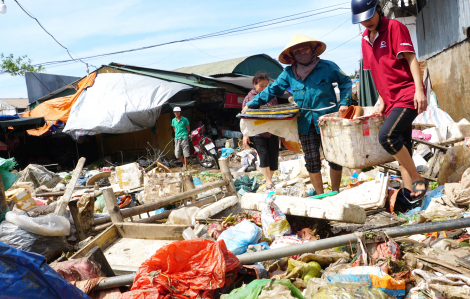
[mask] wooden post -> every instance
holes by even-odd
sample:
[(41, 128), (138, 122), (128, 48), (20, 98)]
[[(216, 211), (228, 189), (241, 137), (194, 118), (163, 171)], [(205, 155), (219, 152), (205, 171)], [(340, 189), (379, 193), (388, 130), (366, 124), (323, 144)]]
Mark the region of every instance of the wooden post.
[(110, 187), (103, 190), (103, 194), (106, 206), (112, 222), (114, 223), (118, 223), (123, 222), (123, 217), (119, 208), (113, 189)]
[(69, 202), (69, 207), (74, 223), (74, 225), (77, 231), (77, 236), (79, 241), (85, 240), (87, 237), (82, 227), (76, 200)]
[[(195, 189), (195, 186), (191, 174), (188, 174), (183, 176), (185, 191), (187, 191)], [(189, 198), (191, 198), (191, 202), (194, 202), (196, 199), (197, 195), (194, 195)]]
[(1, 175), (0, 176), (0, 214), (2, 214), (6, 212), (8, 208), (8, 204), (7, 204), (5, 192), (3, 182)]
[(84, 165), (86, 159), (83, 157), (81, 158), (80, 158), (73, 172), (72, 177), (69, 183), (66, 188), (65, 192), (61, 199), (60, 199), (54, 212), (56, 215), (63, 216), (70, 200), (72, 196), (75, 186), (77, 182), (82, 169)]
[(223, 179), (229, 184), (226, 186), (229, 197), (231, 195), (237, 195), (237, 192), (235, 186), (233, 182), (233, 178), (231, 174), (228, 162), (228, 159), (224, 159), (222, 158), (218, 160), (220, 161), (219, 162), (220, 169)]

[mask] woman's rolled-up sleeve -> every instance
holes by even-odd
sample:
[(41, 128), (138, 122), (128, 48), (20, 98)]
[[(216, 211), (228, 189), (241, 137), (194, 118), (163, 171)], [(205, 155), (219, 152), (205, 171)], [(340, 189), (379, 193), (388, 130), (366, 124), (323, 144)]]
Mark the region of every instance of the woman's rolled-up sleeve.
[(333, 70), (336, 81), (338, 83), (338, 87), (340, 91), (340, 100), (337, 106), (341, 106), (345, 105), (347, 106), (351, 104), (352, 87), (352, 83), (350, 77), (345, 74), (335, 63), (333, 66)]
[(270, 84), (261, 92), (256, 95), (251, 101), (246, 104), (249, 108), (258, 108), (261, 106), (266, 104), (275, 97), (283, 96), (285, 90), (289, 87), (288, 74), (285, 69), (274, 82)]

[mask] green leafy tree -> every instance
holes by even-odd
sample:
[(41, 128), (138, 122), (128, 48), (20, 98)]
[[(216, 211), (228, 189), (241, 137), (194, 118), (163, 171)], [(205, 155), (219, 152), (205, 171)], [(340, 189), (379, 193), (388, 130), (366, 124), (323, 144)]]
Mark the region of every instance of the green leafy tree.
[(6, 56), (1, 52), (0, 57), (1, 62), (0, 67), (2, 72), (10, 73), (13, 76), (24, 76), (26, 71), (35, 72), (41, 72), (45, 71), (45, 68), (41, 66), (35, 67), (31, 65), (31, 60), (26, 55), (15, 58), (13, 54)]

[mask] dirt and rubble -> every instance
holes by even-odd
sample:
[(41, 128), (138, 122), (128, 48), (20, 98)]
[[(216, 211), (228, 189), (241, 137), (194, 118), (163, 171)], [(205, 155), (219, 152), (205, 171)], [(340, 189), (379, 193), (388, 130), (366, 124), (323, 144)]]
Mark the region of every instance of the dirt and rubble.
[[(18, 173), (7, 189), (0, 192), (4, 208), (0, 220), (0, 250), (11, 248), (24, 260), (42, 258), (51, 266), (47, 271), (37, 266), (35, 276), (49, 275), (65, 286), (82, 290), (76, 298), (123, 298), (438, 298), (470, 298), (470, 290), (470, 166), (466, 157), (459, 154), (468, 152), (468, 146), (458, 144), (448, 148), (439, 167), (422, 202), (410, 204), (403, 200), (401, 177), (395, 165), (387, 164), (361, 170), (344, 169), (340, 192), (332, 192), (327, 162), (323, 164), (322, 171), (325, 194), (316, 196), (304, 164), (303, 153), (281, 152), (278, 171), (273, 175), (274, 191), (267, 190), (261, 171), (240, 172), (243, 164), (237, 150), (220, 160), (221, 170), (209, 169), (190, 163), (187, 169), (164, 163), (129, 163), (117, 166), (103, 163), (89, 167), (82, 161), (70, 172), (54, 173), (39, 165), (31, 165)], [(436, 169), (436, 155), (425, 154), (423, 168), (427, 171)], [(22, 268), (33, 267), (23, 261)]]

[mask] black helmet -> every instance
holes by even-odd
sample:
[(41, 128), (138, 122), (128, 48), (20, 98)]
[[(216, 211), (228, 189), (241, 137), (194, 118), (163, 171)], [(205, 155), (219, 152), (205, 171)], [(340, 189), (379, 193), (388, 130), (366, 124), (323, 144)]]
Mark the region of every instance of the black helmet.
[(377, 4), (381, 1), (378, 0), (352, 0), (351, 2), (352, 18), (352, 23), (355, 24), (368, 20), (374, 16), (376, 9)]

